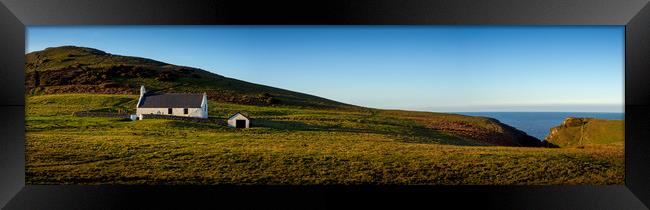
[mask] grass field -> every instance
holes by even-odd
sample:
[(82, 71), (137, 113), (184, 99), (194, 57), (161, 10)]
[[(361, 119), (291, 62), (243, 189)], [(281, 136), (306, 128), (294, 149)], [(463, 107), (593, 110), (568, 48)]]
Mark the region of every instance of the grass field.
[(126, 110), (132, 113), (138, 96), (126, 95), (60, 94), (28, 97), (26, 109), (26, 174), (27, 184), (346, 184), (479, 184), (483, 185), (532, 184), (624, 184), (624, 155), (622, 142), (578, 148), (532, 148), (491, 146), (446, 132), (430, 129), (429, 125), (457, 121), (488, 129), (500, 129), (479, 118), (457, 115), (417, 112), (376, 110), (372, 109), (344, 110), (313, 109), (285, 106), (251, 106), (209, 102), (209, 114), (215, 117), (225, 117), (237, 111), (247, 111), (253, 118), (251, 129), (233, 129), (214, 124), (166, 120), (153, 120), (131, 121), (112, 118), (73, 117), (71, 112), (94, 110)]

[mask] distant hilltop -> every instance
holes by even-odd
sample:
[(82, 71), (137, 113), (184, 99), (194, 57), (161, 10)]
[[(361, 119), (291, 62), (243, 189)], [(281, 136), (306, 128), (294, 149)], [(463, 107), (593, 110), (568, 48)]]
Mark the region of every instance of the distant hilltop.
[(32, 95), (63, 93), (97, 93), (120, 94), (137, 94), (141, 85), (145, 85), (149, 89), (153, 91), (172, 92), (188, 92), (201, 93), (206, 92), (210, 100), (241, 104), (256, 105), (287, 105), (326, 108), (346, 109), (359, 107), (311, 95), (243, 81), (218, 75), (201, 69), (170, 64), (145, 58), (110, 54), (104, 51), (92, 48), (72, 46), (49, 47), (41, 51), (36, 51), (26, 54), (26, 93)]
[(546, 142), (562, 147), (580, 146), (584, 145), (605, 144), (620, 143), (624, 142), (624, 120), (610, 120), (591, 118), (576, 118), (570, 117), (565, 119), (561, 125), (550, 129), (550, 134), (545, 139)]

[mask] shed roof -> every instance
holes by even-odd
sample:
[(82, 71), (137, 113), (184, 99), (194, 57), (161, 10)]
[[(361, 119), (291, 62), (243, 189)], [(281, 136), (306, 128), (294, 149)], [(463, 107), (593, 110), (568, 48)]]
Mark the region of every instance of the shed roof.
[(143, 96), (139, 106), (141, 108), (200, 108), (202, 103), (203, 98), (203, 94), (191, 93), (148, 93)]
[(250, 119), (248, 115), (240, 112), (238, 112), (234, 114), (229, 117), (228, 119), (231, 119), (239, 114), (240, 115), (244, 116), (245, 118)]

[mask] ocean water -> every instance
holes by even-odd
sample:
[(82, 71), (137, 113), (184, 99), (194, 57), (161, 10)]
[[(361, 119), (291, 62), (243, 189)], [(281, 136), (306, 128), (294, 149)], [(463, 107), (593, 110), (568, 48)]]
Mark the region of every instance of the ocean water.
[(509, 125), (523, 131), (532, 136), (542, 140), (549, 134), (551, 128), (559, 125), (568, 117), (586, 117), (606, 119), (624, 120), (624, 113), (609, 113), (587, 112), (455, 112), (458, 114), (473, 116), (481, 116), (495, 118), (501, 122)]

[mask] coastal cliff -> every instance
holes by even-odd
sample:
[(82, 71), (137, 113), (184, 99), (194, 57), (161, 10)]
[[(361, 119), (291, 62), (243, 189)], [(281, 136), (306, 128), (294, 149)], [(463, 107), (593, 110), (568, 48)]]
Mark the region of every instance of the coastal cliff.
[(561, 125), (550, 129), (550, 134), (543, 140), (547, 143), (553, 144), (562, 147), (567, 147), (588, 145), (601, 144), (607, 144), (622, 143), (624, 140), (624, 120), (611, 120), (591, 118), (576, 118), (570, 117), (565, 119)]

